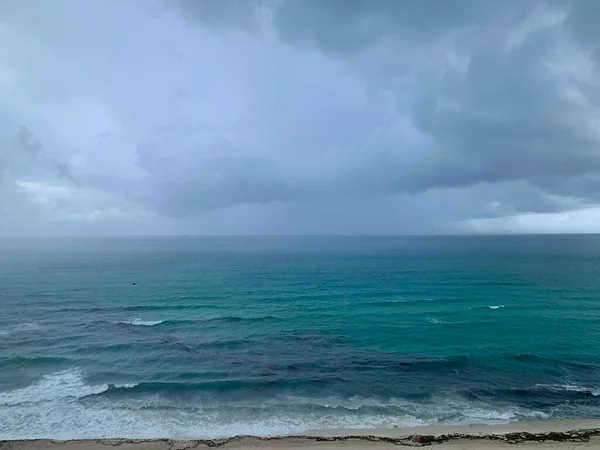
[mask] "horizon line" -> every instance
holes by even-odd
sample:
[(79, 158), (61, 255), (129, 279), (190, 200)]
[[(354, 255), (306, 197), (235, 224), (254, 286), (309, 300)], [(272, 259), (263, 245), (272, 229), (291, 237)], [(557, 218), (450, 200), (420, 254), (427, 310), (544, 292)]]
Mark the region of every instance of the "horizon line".
[(0, 235), (0, 240), (19, 239), (94, 239), (117, 238), (296, 238), (353, 237), (387, 238), (400, 237), (481, 237), (504, 236), (580, 236), (600, 235), (600, 232), (502, 232), (479, 233), (432, 233), (428, 234), (424, 233), (384, 234), (313, 234), (198, 234), (147, 234), (83, 235)]

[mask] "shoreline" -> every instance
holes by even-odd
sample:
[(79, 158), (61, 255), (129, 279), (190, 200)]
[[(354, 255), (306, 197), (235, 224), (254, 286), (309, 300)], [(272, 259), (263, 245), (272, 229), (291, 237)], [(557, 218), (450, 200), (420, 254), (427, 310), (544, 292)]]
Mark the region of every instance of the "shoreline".
[(101, 450), (110, 447), (119, 447), (123, 449), (181, 450), (220, 447), (248, 450), (263, 448), (278, 450), (290, 450), (300, 448), (316, 448), (324, 450), (331, 450), (341, 448), (353, 449), (394, 445), (421, 447), (433, 445), (458, 446), (475, 450), (493, 447), (496, 448), (518, 444), (522, 446), (532, 445), (566, 449), (583, 446), (587, 448), (600, 449), (600, 419), (565, 419), (542, 421), (526, 421), (497, 425), (439, 425), (405, 428), (379, 429), (350, 429), (316, 430), (300, 434), (261, 436), (242, 435), (217, 438), (198, 438), (190, 436), (180, 436), (150, 439), (124, 438), (105, 438), (60, 440), (52, 439), (0, 440), (0, 450), (70, 450), (74, 449), (93, 450)]
[(400, 437), (418, 435), (431, 435), (436, 436), (458, 434), (471, 436), (494, 435), (504, 435), (514, 433), (524, 433), (539, 434), (600, 429), (600, 419), (549, 419), (547, 420), (523, 420), (499, 424), (476, 424), (454, 425), (441, 424), (406, 427), (359, 429), (330, 429), (310, 430), (301, 434), (320, 437), (331, 437), (347, 435), (370, 435), (382, 437)]

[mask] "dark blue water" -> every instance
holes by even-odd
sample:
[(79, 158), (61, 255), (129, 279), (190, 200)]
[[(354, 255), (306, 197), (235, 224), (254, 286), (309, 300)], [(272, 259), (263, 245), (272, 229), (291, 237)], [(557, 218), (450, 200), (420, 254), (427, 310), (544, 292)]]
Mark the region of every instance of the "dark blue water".
[(76, 239), (1, 240), (0, 246), (0, 438), (125, 436), (130, 437), (293, 433), (316, 428), (366, 428), (448, 423), (496, 423), (533, 418), (600, 417), (600, 236), (501, 236), (497, 237), (381, 237)]

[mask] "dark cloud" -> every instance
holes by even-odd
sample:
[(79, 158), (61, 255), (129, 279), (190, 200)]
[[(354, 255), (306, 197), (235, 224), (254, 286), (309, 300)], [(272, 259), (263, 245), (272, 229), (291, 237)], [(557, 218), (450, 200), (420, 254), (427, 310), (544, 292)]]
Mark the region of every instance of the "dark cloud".
[(200, 1), (192, 0), (173, 0), (170, 5), (178, 10), (188, 20), (192, 23), (199, 21), (203, 24), (210, 27), (214, 30), (225, 31), (229, 31), (241, 29), (245, 31), (253, 31), (259, 28), (259, 14), (261, 6), (265, 1), (259, 0), (230, 0), (226, 1), (218, 0), (204, 0)]
[(140, 145), (138, 149), (138, 165), (152, 176), (150, 189), (146, 194), (144, 200), (168, 215), (175, 216), (182, 216), (195, 212), (231, 206), (240, 203), (266, 203), (276, 201), (289, 201), (297, 198), (299, 193), (297, 188), (289, 184), (273, 165), (267, 161), (246, 156), (226, 142), (219, 142), (205, 149), (192, 146), (186, 154), (179, 153), (174, 155), (161, 146), (149, 144)]
[(4, 180), (6, 181), (13, 180), (18, 174), (25, 174), (33, 170), (40, 169), (47, 169), (56, 176), (67, 179), (75, 185), (79, 187), (79, 183), (73, 175), (68, 166), (64, 163), (55, 158), (44, 155), (41, 151), (43, 145), (26, 126), (21, 125), (5, 144), (0, 147), (0, 181)]
[[(294, 43), (301, 36), (313, 36), (313, 44), (325, 51), (361, 50), (386, 36), (403, 35), (418, 32), (422, 40), (429, 41), (454, 31), (458, 38), (449, 37), (448, 50), (456, 52), (469, 61), (465, 71), (449, 68), (440, 60), (438, 69), (412, 67), (425, 82), (418, 86), (420, 92), (412, 114), (415, 125), (435, 140), (439, 154), (413, 179), (397, 188), (417, 191), (433, 187), (466, 186), (481, 182), (494, 182), (523, 179), (536, 183), (537, 178), (551, 176), (573, 177), (598, 171), (600, 163), (598, 135), (586, 121), (589, 110), (561, 97), (561, 78), (548, 73), (547, 64), (561, 41), (561, 24), (545, 26), (533, 31), (511, 49), (505, 47), (511, 33), (517, 33), (539, 2), (510, 2), (465, 1), (453, 2), (451, 7), (432, 8), (434, 2), (412, 1), (401, 2), (385, 1), (340, 3), (335, 1), (284, 1), (275, 15), (275, 23), (282, 35)], [(546, 7), (561, 6), (568, 12), (568, 21), (576, 34), (596, 43), (595, 34), (599, 28), (592, 25), (598, 3), (592, 0), (569, 3), (547, 3)], [(595, 101), (596, 87), (572, 80), (570, 88), (577, 90), (587, 100)], [(371, 31), (368, 37), (355, 32), (363, 27)], [(430, 51), (425, 42), (419, 50)], [(426, 83), (433, 77), (434, 83)]]
[[(433, 137), (454, 163), (444, 172), (451, 177), (444, 181), (444, 173), (439, 174), (441, 183), (457, 185), (466, 185), (484, 181), (493, 182), (521, 179), (548, 187), (547, 178), (569, 178), (597, 172), (600, 168), (600, 157), (598, 135), (587, 120), (594, 108), (578, 104), (561, 96), (561, 79), (548, 74), (545, 63), (554, 43), (552, 31), (544, 31), (507, 53), (486, 45), (470, 54), (469, 67), (463, 80), (423, 92), (414, 114), (415, 122), (423, 131)], [(593, 93), (585, 84), (572, 81), (569, 86), (589, 101)]]
[(587, 45), (594, 48), (600, 44), (600, 30), (598, 26), (598, 18), (600, 15), (600, 3), (594, 0), (573, 0), (575, 1), (565, 3), (569, 6), (569, 14), (566, 23), (571, 29), (575, 36)]
[[(0, 53), (11, 56), (0, 63), (0, 121), (7, 128), (26, 122), (44, 141), (44, 145), (24, 126), (0, 149), (1, 202), (27, 199), (30, 208), (44, 210), (47, 220), (136, 221), (172, 232), (213, 232), (225, 226), (232, 232), (437, 232), (470, 220), (485, 228), (497, 218), (506, 218), (503, 227), (527, 213), (538, 220), (569, 211), (588, 212), (600, 203), (600, 31), (596, 24), (600, 6), (596, 0), (174, 0), (158, 2), (74, 2), (59, 0), (60, 6), (40, 6), (29, 0), (3, 2)], [(131, 36), (131, 23), (136, 23), (136, 36)]]
[(13, 151), (23, 151), (28, 154), (30, 159), (35, 160), (39, 156), (39, 152), (42, 147), (41, 143), (35, 139), (27, 127), (21, 125), (11, 140), (10, 145)]
[[(249, 9), (266, 8), (271, 12), (271, 25), (280, 41), (297, 50), (311, 49), (342, 63), (373, 90), (397, 103), (396, 120), (407, 118), (420, 137), (414, 141), (404, 136), (364, 144), (360, 153), (351, 149), (369, 131), (361, 127), (367, 116), (330, 115), (325, 127), (313, 123), (311, 132), (322, 140), (289, 143), (285, 151), (298, 155), (311, 154), (320, 142), (341, 143), (338, 156), (342, 162), (320, 172), (317, 154), (309, 157), (313, 163), (301, 173), (273, 163), (282, 147), (269, 148), (266, 156), (252, 160), (233, 158), (199, 162), (193, 166), (207, 180), (206, 170), (220, 181), (205, 186), (205, 196), (215, 195), (212, 201), (203, 203), (207, 208), (246, 202), (299, 201), (326, 196), (368, 196), (400, 193), (417, 194), (432, 190), (461, 189), (472, 199), (485, 192), (480, 204), (489, 203), (494, 207), (469, 212), (470, 217), (489, 217), (526, 212), (558, 212), (600, 202), (600, 136), (598, 132), (600, 99), (599, 69), (593, 57), (600, 41), (600, 3), (594, 0), (549, 1), (515, 1), (460, 0), (451, 2), (404, 0), (283, 0), (279, 2), (247, 2), (245, 12), (209, 2), (177, 2), (181, 12), (203, 26), (262, 33)], [(175, 192), (192, 198), (198, 193), (163, 185), (160, 191), (166, 197)], [(483, 185), (497, 185), (498, 190), (478, 189)], [(195, 177), (178, 177), (192, 183)], [(302, 92), (305, 97), (319, 94)]]
[(286, 0), (277, 5), (273, 15), (273, 22), (283, 40), (296, 44), (312, 44), (332, 53), (347, 54), (363, 50), (392, 35), (396, 35), (404, 39), (412, 39), (418, 41), (430, 41), (455, 31), (483, 27), (488, 23), (509, 20), (531, 8), (532, 2), (510, 0), (503, 2), (494, 2), (483, 0), (455, 0), (451, 4), (434, 0), (408, 0), (404, 1), (386, 0), (375, 0), (367, 2), (359, 0), (340, 1), (334, 0)]
[(72, 174), (69, 168), (66, 164), (61, 162), (57, 160), (53, 160), (52, 163), (56, 172), (59, 177), (67, 179), (75, 185), (75, 186), (80, 187), (79, 183)]

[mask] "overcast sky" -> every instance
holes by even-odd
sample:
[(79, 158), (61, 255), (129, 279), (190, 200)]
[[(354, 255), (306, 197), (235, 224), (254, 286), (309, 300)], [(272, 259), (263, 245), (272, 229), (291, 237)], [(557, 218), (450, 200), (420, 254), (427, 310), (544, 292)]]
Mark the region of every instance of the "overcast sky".
[(600, 0), (0, 0), (0, 235), (243, 234), (379, 234), (483, 232), (600, 232)]

